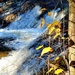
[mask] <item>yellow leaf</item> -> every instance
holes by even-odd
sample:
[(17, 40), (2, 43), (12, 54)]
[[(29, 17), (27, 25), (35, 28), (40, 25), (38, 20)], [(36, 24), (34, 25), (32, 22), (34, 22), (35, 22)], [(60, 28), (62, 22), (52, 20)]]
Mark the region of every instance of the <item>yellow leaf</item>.
[(60, 57), (56, 57), (55, 60), (56, 61), (60, 59)]
[(53, 24), (47, 24), (47, 28), (50, 29), (53, 27), (57, 28), (56, 27), (59, 29), (56, 29), (60, 31), (61, 25), (59, 21), (55, 21), (53, 22), (51, 23)]
[(53, 52), (53, 49), (50, 47), (46, 47), (42, 50), (41, 55), (42, 57), (45, 53), (52, 52)]
[(61, 28), (61, 25), (59, 21), (54, 21), (52, 24), (52, 26), (58, 26), (56, 27)]
[[(50, 34), (54, 31), (57, 35), (58, 32), (59, 34), (61, 30), (60, 29), (61, 26), (58, 21), (55, 21), (51, 24), (47, 24), (47, 27), (49, 31), (48, 34)], [(57, 36), (56, 34), (55, 38)], [(57, 27), (56, 28), (56, 26), (57, 26)]]
[(51, 34), (55, 29), (55, 27), (51, 27), (49, 30), (48, 34)]
[(51, 16), (52, 14), (52, 12), (48, 12), (48, 16)]
[(63, 72), (65, 70), (61, 69), (58, 69), (53, 73), (57, 75)]
[(45, 23), (45, 19), (42, 18), (42, 21), (40, 27), (41, 29)]
[(38, 50), (44, 47), (43, 46), (43, 45), (39, 46), (35, 49)]
[(46, 74), (47, 74), (53, 70), (53, 68), (50, 68), (49, 71), (46, 72)]
[(62, 34), (58, 33), (52, 38), (55, 39), (60, 35)]
[(56, 33), (53, 39), (57, 38), (60, 34), (61, 36), (60, 30), (61, 32), (60, 28), (56, 28), (55, 31), (55, 33)]
[(51, 24), (48, 24), (46, 25), (49, 30), (51, 28)]
[(56, 28), (55, 31), (55, 33), (60, 33), (61, 29), (60, 31), (60, 28)]
[(46, 8), (42, 8), (41, 11), (43, 11), (48, 10)]

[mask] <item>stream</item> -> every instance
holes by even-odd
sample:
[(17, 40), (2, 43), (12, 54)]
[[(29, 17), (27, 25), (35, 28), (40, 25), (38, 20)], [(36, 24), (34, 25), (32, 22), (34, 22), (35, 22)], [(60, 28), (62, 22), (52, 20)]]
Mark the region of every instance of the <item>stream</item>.
[[(47, 14), (44, 15), (44, 17), (46, 21), (46, 22), (42, 28), (40, 28), (41, 20), (42, 19), (41, 17), (38, 21), (37, 17), (41, 15), (39, 14), (43, 13), (40, 11), (41, 7), (40, 6), (36, 6), (31, 10), (29, 10), (25, 13), (21, 15), (19, 15), (17, 19), (8, 26), (6, 28), (2, 29), (0, 29), (0, 38), (4, 39), (8, 38), (8, 39), (12, 38), (14, 40), (9, 40), (5, 41), (3, 45), (13, 49), (12, 52), (11, 50), (7, 56), (0, 59), (0, 75), (33, 75), (34, 72), (38, 72), (40, 69), (41, 68), (45, 66), (45, 60), (41, 59), (37, 59), (38, 56), (39, 58), (40, 52), (41, 51), (36, 51), (35, 48), (39, 45), (37, 41), (35, 40), (40, 40), (37, 38), (43, 34), (44, 34), (47, 29), (46, 26), (47, 23), (51, 23), (55, 20), (60, 20), (67, 14), (64, 14), (68, 11), (65, 10), (60, 13), (59, 14), (58, 16), (58, 11), (60, 11), (60, 8), (59, 8), (55, 10), (51, 10), (55, 13), (50, 16), (47, 16)], [(40, 41), (40, 45), (46, 42), (45, 41), (44, 39), (41, 43)], [(35, 44), (36, 42), (36, 46), (34, 45), (34, 47), (30, 47), (34, 44)]]

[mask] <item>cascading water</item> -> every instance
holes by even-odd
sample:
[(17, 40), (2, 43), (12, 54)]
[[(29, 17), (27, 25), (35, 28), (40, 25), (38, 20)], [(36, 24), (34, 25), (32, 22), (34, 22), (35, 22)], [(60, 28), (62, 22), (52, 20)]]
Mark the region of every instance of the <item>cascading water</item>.
[[(35, 7), (33, 8), (35, 9), (30, 10), (24, 14), (22, 15), (12, 23), (5, 29), (11, 29), (9, 30), (14, 29), (19, 29), (32, 28), (37, 27), (36, 24), (38, 24), (38, 20), (35, 18), (38, 16), (43, 12), (40, 11), (41, 7), (37, 6)], [(34, 24), (35, 24), (35, 25), (34, 26)]]
[[(25, 62), (29, 56), (34, 55), (32, 54), (36, 52), (34, 50), (32, 47), (30, 50), (27, 48), (30, 43), (31, 45), (32, 40), (34, 43), (34, 39), (35, 39), (41, 35), (46, 29), (46, 22), (45, 25), (41, 28), (40, 29), (41, 19), (39, 21), (37, 18), (42, 12), (40, 11), (41, 7), (39, 6), (34, 7), (32, 10), (28, 10), (25, 14), (20, 15), (16, 20), (7, 27), (5, 29), (1, 29), (0, 32), (0, 38), (4, 38), (8, 37), (15, 38), (13, 39), (15, 40), (6, 42), (3, 44), (9, 47), (14, 47), (16, 50), (10, 52), (8, 56), (1, 59), (0, 62), (0, 75), (32, 75), (33, 73), (32, 67), (34, 67), (35, 71), (39, 70), (39, 68), (40, 68), (45, 65), (42, 65), (46, 62), (41, 60), (40, 61), (39, 67), (37, 70), (37, 64), (35, 63), (39, 63), (37, 61), (39, 60), (31, 58), (33, 59), (31, 60), (30, 58), (29, 62), (27, 62), (29, 61)], [(53, 15), (58, 14), (56, 13), (58, 12), (54, 13), (51, 17), (46, 15), (44, 17), (47, 22), (47, 23), (51, 23), (53, 20)], [(33, 54), (35, 55), (31, 57), (34, 57), (39, 55), (39, 53), (38, 53), (37, 54)], [(65, 14), (60, 18), (58, 19), (61, 20), (64, 16), (66, 14), (62, 13)], [(30, 68), (30, 72), (28, 71)], [(57, 8), (56, 12), (58, 10)], [(61, 12), (60, 16), (62, 14)]]

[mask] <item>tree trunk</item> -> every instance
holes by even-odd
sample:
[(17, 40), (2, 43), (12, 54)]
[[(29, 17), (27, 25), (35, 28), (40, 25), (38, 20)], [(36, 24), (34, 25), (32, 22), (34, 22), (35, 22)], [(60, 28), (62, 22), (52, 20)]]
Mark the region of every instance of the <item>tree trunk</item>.
[(68, 31), (69, 37), (71, 41), (69, 41), (69, 43), (71, 46), (69, 48), (69, 65), (70, 75), (75, 75), (75, 0), (69, 0), (69, 22)]

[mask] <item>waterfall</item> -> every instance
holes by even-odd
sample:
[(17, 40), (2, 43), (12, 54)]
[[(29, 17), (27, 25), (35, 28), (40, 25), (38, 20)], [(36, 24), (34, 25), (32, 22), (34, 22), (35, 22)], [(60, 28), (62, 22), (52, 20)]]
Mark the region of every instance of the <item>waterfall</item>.
[(42, 11), (40, 11), (41, 7), (39, 6), (37, 6), (35, 7), (31, 10), (28, 11), (20, 16), (13, 22), (7, 27), (5, 28), (7, 29), (11, 29), (9, 30), (14, 29), (21, 29), (32, 28), (37, 27), (36, 24), (38, 24), (38, 20), (35, 18), (41, 14), (42, 13), (38, 13)]
[[(13, 22), (8, 26), (6, 28), (2, 29), (0, 29), (0, 38), (4, 38), (9, 37), (14, 39), (13, 41), (9, 41), (4, 43), (4, 45), (10, 47), (10, 48), (13, 47), (17, 50), (12, 50), (7, 57), (4, 57), (0, 59), (0, 75), (31, 75), (33, 74), (32, 65), (35, 69), (35, 71), (40, 70), (38, 69), (37, 68), (38, 65), (36, 63), (38, 63), (38, 60), (36, 58), (28, 61), (26, 63), (26, 61), (28, 58), (29, 57), (33, 55), (35, 55), (32, 57), (39, 55), (39, 53), (37, 54), (32, 54), (35, 53), (35, 49), (33, 48), (30, 49), (30, 51), (27, 47), (32, 43), (30, 42), (34, 42), (34, 39), (38, 39), (36, 38), (43, 34), (46, 29), (46, 24), (48, 23), (52, 23), (53, 20), (57, 20), (55, 19), (56, 17), (57, 16), (57, 19), (60, 20), (65, 16), (64, 12), (63, 15), (62, 14), (62, 11), (58, 16), (57, 14), (58, 10), (57, 12), (58, 8), (57, 10), (53, 10), (53, 11), (57, 11), (51, 16), (47, 16), (47, 14), (45, 14), (43, 18), (45, 19), (47, 23), (45, 23), (45, 25), (41, 28), (39, 27), (41, 22), (41, 19), (38, 20), (37, 17), (41, 15), (39, 14), (43, 13), (40, 11), (41, 7), (39, 6), (35, 6), (33, 9), (29, 10), (25, 13), (21, 15)], [(45, 62), (43, 59), (42, 61), (40, 60), (39, 68), (41, 68)], [(63, 16), (60, 18), (61, 17), (58, 17), (62, 15)], [(35, 64), (35, 67), (34, 65)]]

